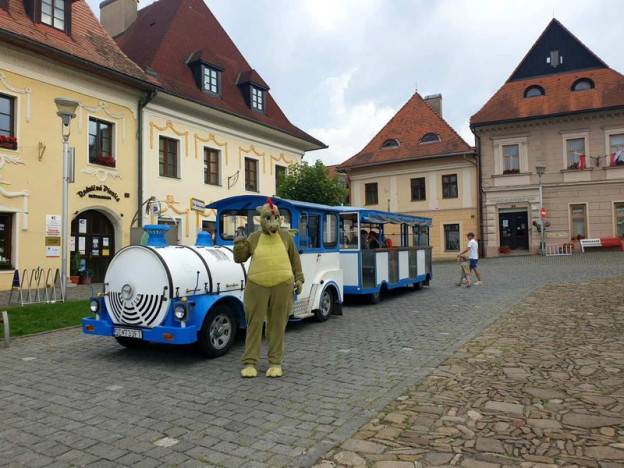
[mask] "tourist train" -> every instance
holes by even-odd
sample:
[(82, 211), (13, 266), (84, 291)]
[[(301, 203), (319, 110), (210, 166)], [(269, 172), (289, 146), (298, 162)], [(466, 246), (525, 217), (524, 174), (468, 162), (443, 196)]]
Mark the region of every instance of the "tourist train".
[[(216, 357), (225, 354), (233, 344), (239, 329), (245, 328), (243, 297), (248, 264), (234, 263), (232, 248), (234, 237), (242, 233), (247, 235), (261, 228), (256, 208), (266, 202), (263, 196), (243, 195), (228, 198), (209, 204), (206, 208), (216, 210), (216, 231), (213, 239), (210, 233), (200, 232), (195, 245), (167, 245), (166, 234), (169, 227), (164, 225), (148, 225), (144, 228), (147, 235), (146, 245), (131, 245), (119, 251), (112, 260), (107, 270), (102, 292), (91, 300), (90, 309), (95, 316), (82, 319), (85, 334), (114, 337), (124, 347), (139, 347), (147, 342), (181, 344), (196, 344), (205, 356)], [(274, 198), (282, 219), (282, 228), (290, 231), (300, 254), (305, 281), (302, 293), (295, 298), (291, 321), (314, 317), (319, 321), (325, 321), (333, 314), (341, 314), (344, 295), (366, 295), (373, 302), (377, 302), (384, 290), (405, 287), (418, 289), (432, 280), (429, 234), (432, 219), (353, 207), (324, 205)]]

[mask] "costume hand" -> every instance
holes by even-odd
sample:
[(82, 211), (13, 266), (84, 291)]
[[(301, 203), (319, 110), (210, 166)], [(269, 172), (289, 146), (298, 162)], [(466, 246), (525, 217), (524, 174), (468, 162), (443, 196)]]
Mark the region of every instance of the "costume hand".
[(294, 284), (295, 293), (298, 295), (301, 294), (303, 282), (301, 281), (296, 281)]

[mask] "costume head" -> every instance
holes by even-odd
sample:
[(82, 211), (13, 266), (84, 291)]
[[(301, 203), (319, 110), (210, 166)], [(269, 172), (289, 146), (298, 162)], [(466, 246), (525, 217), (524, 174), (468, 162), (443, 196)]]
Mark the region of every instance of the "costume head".
[(273, 202), (271, 198), (267, 198), (267, 202), (263, 205), (257, 208), (260, 215), (260, 220), (262, 231), (267, 234), (274, 234), (278, 232), (281, 224), (279, 211), (277, 207)]

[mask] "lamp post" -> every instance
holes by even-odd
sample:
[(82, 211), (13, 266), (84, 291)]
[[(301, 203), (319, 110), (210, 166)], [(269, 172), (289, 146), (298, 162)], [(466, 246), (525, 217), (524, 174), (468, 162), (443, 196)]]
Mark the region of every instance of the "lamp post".
[(542, 211), (543, 207), (543, 191), (542, 176), (544, 175), (546, 167), (544, 166), (536, 166), (536, 172), (538, 176), (539, 184), (539, 193), (540, 215), (540, 227), (541, 225), (540, 234), (540, 252), (543, 256), (545, 245), (545, 225), (544, 220), (541, 216)]
[(75, 112), (79, 104), (78, 102), (67, 98), (55, 98), (55, 103), (57, 107), (57, 115), (61, 118), (62, 124), (63, 154), (63, 177), (62, 192), (61, 245), (61, 288), (63, 301), (65, 298), (67, 281), (68, 231), (68, 186), (72, 172), (73, 165), (70, 161), (70, 150), (69, 146), (70, 126), (71, 121), (75, 116)]

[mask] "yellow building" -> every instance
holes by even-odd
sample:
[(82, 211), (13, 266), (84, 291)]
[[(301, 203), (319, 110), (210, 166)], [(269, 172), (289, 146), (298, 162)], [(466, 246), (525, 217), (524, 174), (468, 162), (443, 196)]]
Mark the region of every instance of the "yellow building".
[(347, 172), (350, 182), (350, 203), (354, 205), (432, 218), (430, 237), (433, 258), (454, 258), (465, 246), (467, 233), (472, 232), (478, 235), (477, 160), (473, 150), (448, 124), (442, 117), (442, 98), (440, 94), (423, 98), (416, 92), (401, 109), (360, 152), (338, 166), (338, 170)]
[(137, 163), (137, 102), (151, 87), (145, 74), (123, 54), (101, 26), (83, 1), (55, 3), (54, 11), (48, 14), (46, 5), (31, 15), (20, 0), (0, 1), (0, 203), (0, 289), (10, 288), (15, 269), (23, 274), (24, 269), (60, 268), (60, 216), (62, 212), (62, 147), (61, 124), (54, 101), (55, 97), (67, 97), (80, 103), (71, 126), (70, 146), (75, 147), (75, 182), (70, 185), (69, 211), (71, 215), (70, 274), (74, 275), (81, 261), (95, 281), (100, 281), (111, 256), (130, 241), (130, 224), (137, 207), (138, 168)]
[(144, 107), (142, 141), (143, 146), (139, 195), (143, 204), (153, 197), (160, 207), (158, 216), (143, 210), (139, 223), (161, 222), (176, 225), (170, 242), (193, 243), (199, 230), (214, 230), (215, 212), (203, 209), (205, 204), (225, 197), (249, 193), (275, 195), (278, 174), (286, 171), (289, 164), (301, 161), (305, 151), (323, 148), (323, 144), (290, 123), (269, 92), (269, 87), (242, 55), (202, 0), (160, 0), (138, 11), (136, 0), (107, 0), (101, 4), (101, 21), (126, 54), (159, 82), (160, 88)]

